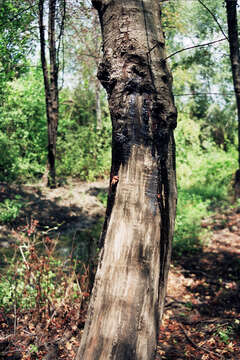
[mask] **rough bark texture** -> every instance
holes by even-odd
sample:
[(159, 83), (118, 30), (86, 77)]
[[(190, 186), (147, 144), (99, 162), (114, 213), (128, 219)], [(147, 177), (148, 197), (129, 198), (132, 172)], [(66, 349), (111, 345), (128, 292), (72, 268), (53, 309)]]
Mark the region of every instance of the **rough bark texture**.
[(55, 24), (56, 22), (56, 0), (49, 0), (48, 27), (48, 44), (49, 48), (50, 70), (50, 76), (49, 73), (46, 59), (45, 38), (45, 29), (43, 21), (44, 15), (44, 4), (45, 0), (39, 0), (39, 28), (40, 36), (41, 58), (42, 67), (44, 80), (46, 104), (46, 109), (48, 128), (48, 186), (52, 187), (52, 188), (56, 187), (55, 170), (56, 146), (57, 133), (58, 123), (58, 107), (59, 109), (58, 100), (58, 66), (56, 56)]
[(77, 360), (141, 360), (154, 359), (160, 322), (162, 316), (174, 225), (176, 203), (175, 152), (173, 130), (176, 125), (176, 113), (171, 90), (171, 76), (164, 60), (165, 56), (164, 39), (161, 27), (159, 0), (137, 0), (107, 1), (93, 1), (94, 6), (98, 9), (102, 28), (104, 56), (97, 75), (107, 91), (113, 128), (112, 164), (108, 203), (105, 222), (100, 243), (102, 247), (87, 319)]
[(236, 99), (238, 119), (238, 169), (235, 176), (235, 185), (234, 183), (235, 191), (235, 199), (240, 198), (240, 59), (239, 44), (238, 33), (237, 10), (237, 0), (225, 0), (226, 2), (227, 17), (228, 29), (228, 33), (230, 52), (230, 56), (232, 72), (234, 88)]

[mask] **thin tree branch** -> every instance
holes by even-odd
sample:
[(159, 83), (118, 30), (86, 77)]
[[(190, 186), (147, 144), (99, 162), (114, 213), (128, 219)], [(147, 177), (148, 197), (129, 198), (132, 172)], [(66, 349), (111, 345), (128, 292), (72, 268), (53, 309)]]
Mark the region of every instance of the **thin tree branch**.
[(198, 1), (211, 15), (217, 24), (224, 37), (228, 40), (228, 38), (223, 29), (217, 18), (213, 12), (204, 4), (202, 0), (198, 0)]
[(194, 93), (178, 94), (173, 94), (175, 97), (180, 96), (178, 97), (183, 96), (194, 96), (211, 95), (216, 95), (225, 96), (229, 96), (234, 94), (234, 91), (225, 93), (213, 92), (208, 92)]
[(49, 49), (50, 69), (50, 83), (55, 82), (55, 86), (57, 84), (58, 66), (56, 58), (56, 39), (55, 41), (56, 33), (55, 35), (56, 29), (56, 10), (57, 0), (50, 0), (49, 3), (48, 25), (48, 39)]
[(57, 61), (59, 67), (59, 55), (61, 43), (61, 41), (64, 35), (64, 31), (66, 16), (66, 0), (63, 0), (63, 6), (61, 20), (60, 29), (58, 37), (58, 40), (59, 44), (58, 42), (57, 55)]
[[(207, 43), (191, 46), (177, 51), (173, 53), (166, 57), (167, 58), (162, 59), (162, 61), (166, 61), (168, 59), (172, 57), (178, 53), (188, 50), (195, 48), (207, 46), (212, 45), (219, 42), (227, 40), (226, 38), (222, 38), (222, 39), (217, 40)], [(153, 47), (155, 48), (158, 44), (157, 44)], [(154, 49), (152, 48), (150, 51), (151, 51)]]
[(45, 87), (47, 94), (46, 100), (49, 96), (49, 91), (50, 93), (49, 86), (49, 77), (47, 64), (45, 50), (45, 27), (43, 22), (44, 14), (44, 0), (39, 0), (38, 6), (39, 8), (39, 20), (38, 18), (39, 24), (40, 41), (41, 61), (42, 66), (44, 81)]

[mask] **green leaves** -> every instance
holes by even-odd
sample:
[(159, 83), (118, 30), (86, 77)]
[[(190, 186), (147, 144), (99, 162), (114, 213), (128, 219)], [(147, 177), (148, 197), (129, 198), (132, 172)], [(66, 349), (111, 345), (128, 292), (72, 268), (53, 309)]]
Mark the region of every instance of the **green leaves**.
[(108, 123), (100, 130), (96, 130), (93, 125), (85, 126), (75, 126), (75, 131), (66, 131), (64, 139), (58, 139), (58, 148), (59, 150), (57, 170), (59, 174), (66, 176), (71, 176), (90, 181), (95, 179), (97, 177), (102, 177), (110, 172), (110, 160), (111, 156), (110, 151), (111, 134), (110, 123)]
[(16, 196), (15, 199), (11, 200), (12, 199), (5, 199), (5, 201), (4, 202), (0, 204), (0, 222), (4, 223), (13, 221), (19, 214), (21, 207), (22, 209), (23, 204), (20, 198)]
[(46, 128), (45, 103), (43, 93), (43, 84), (40, 71), (37, 69), (27, 74), (23, 77), (9, 84), (8, 89), (8, 96), (5, 100), (3, 105), (0, 109), (1, 122), (0, 123), (0, 150), (3, 155), (0, 159), (0, 181), (12, 181), (20, 178), (24, 179), (31, 178), (44, 172), (46, 161), (47, 132)]
[(34, 19), (32, 9), (27, 3), (23, 3), (17, 0), (10, 1), (6, 0), (1, 2), (0, 7), (0, 100), (6, 82), (26, 71), (26, 57), (28, 54), (33, 43), (33, 37), (29, 36), (32, 30), (30, 26)]

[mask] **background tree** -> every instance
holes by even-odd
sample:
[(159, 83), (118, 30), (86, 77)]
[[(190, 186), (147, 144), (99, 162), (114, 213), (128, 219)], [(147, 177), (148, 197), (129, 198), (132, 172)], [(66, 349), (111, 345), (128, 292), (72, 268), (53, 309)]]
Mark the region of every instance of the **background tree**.
[(154, 359), (159, 328), (162, 315), (170, 256), (176, 205), (175, 158), (173, 131), (176, 125), (176, 112), (171, 91), (171, 77), (165, 61), (164, 39), (161, 26), (159, 1), (146, 0), (139, 2), (131, 1), (125, 2), (103, 1), (93, 1), (94, 6), (98, 9), (102, 30), (104, 56), (98, 72), (98, 77), (107, 91), (113, 128), (112, 164), (107, 211), (101, 241), (103, 245), (88, 313), (88, 317), (77, 359), (119, 359)]
[(59, 110), (58, 78), (59, 72), (59, 57), (60, 47), (63, 35), (66, 12), (66, 6), (65, 1), (51, 0), (48, 1), (48, 43), (50, 68), (48, 68), (46, 53), (46, 47), (44, 17), (44, 8), (45, 0), (39, 0), (39, 31), (40, 35), (41, 61), (44, 80), (46, 103), (46, 109), (48, 128), (48, 186), (53, 188), (56, 187), (55, 161), (56, 159), (56, 144), (58, 124)]
[(235, 198), (240, 198), (240, 63), (239, 42), (238, 33), (237, 10), (237, 0), (226, 0), (227, 21), (228, 27), (228, 36), (229, 40), (230, 56), (232, 72), (233, 82), (235, 95), (236, 99), (238, 120), (238, 170), (236, 171), (235, 182)]

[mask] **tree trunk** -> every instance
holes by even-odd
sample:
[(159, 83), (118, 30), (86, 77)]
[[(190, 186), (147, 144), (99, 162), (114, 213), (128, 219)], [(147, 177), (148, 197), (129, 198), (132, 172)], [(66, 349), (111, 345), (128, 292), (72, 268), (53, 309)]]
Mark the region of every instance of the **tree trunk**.
[(96, 111), (96, 119), (97, 129), (101, 129), (102, 127), (102, 122), (101, 105), (100, 97), (101, 93), (101, 85), (98, 79), (96, 79), (95, 84), (95, 91)]
[(48, 186), (52, 188), (56, 187), (55, 165), (56, 153), (56, 145), (58, 122), (58, 66), (56, 56), (55, 25), (56, 19), (56, 0), (49, 0), (48, 27), (48, 44), (49, 48), (50, 70), (50, 77), (49, 74), (46, 58), (45, 47), (45, 29), (43, 20), (44, 16), (44, 4), (45, 0), (39, 0), (39, 27), (40, 37), (41, 57), (41, 61), (43, 73), (45, 90), (46, 105), (46, 109), (48, 128)]
[(107, 91), (113, 128), (112, 163), (107, 211), (100, 243), (102, 247), (86, 323), (81, 343), (76, 360), (147, 360), (154, 359), (160, 322), (162, 317), (173, 234), (176, 204), (175, 155), (173, 131), (176, 125), (176, 109), (174, 105), (171, 87), (172, 80), (165, 61), (165, 47), (161, 24), (159, 0), (124, 0), (120, 1), (110, 0), (97, 0), (92, 3), (98, 10), (102, 28), (104, 56), (97, 75)]
[(239, 43), (238, 34), (237, 11), (237, 0), (225, 0), (226, 2), (227, 17), (228, 29), (228, 33), (230, 52), (230, 56), (232, 72), (234, 89), (236, 98), (237, 109), (238, 121), (238, 170), (236, 171), (234, 188), (235, 186), (235, 199), (240, 198), (240, 62)]

